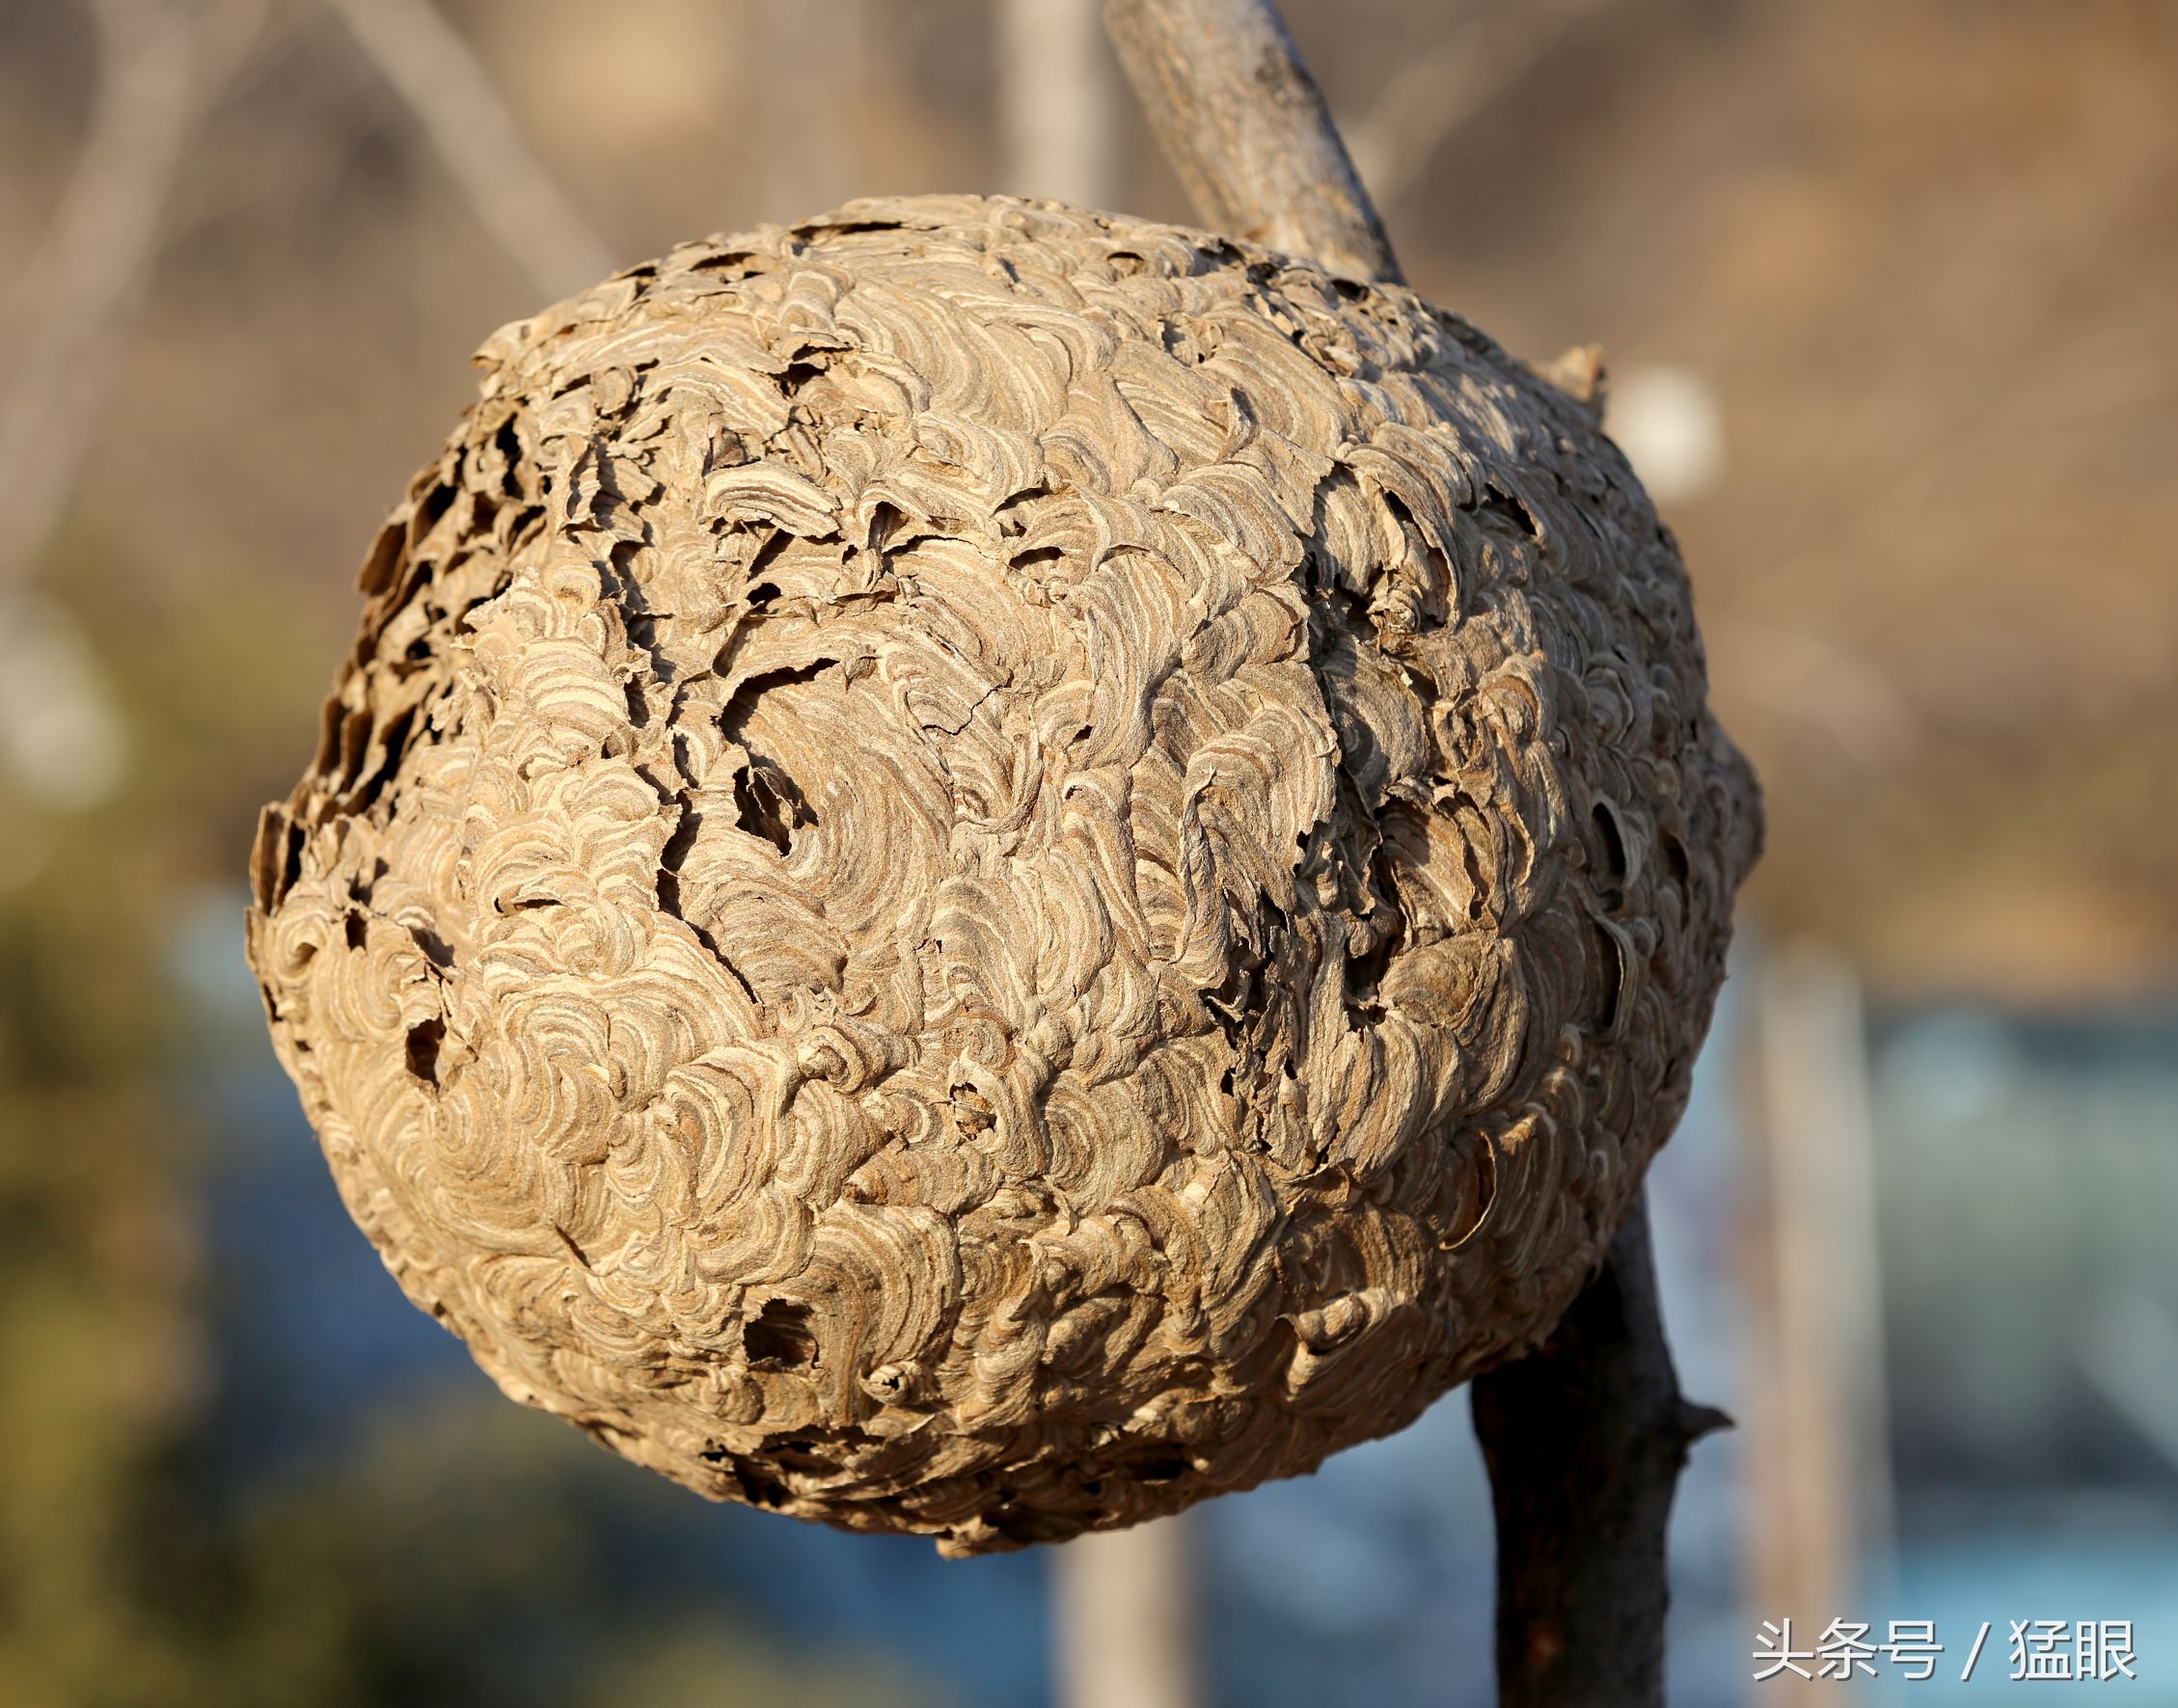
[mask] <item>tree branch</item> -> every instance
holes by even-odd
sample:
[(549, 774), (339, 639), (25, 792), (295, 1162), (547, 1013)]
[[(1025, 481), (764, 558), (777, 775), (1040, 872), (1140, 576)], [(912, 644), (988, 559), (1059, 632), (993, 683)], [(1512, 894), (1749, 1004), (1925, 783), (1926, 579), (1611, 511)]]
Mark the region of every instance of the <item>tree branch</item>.
[(1497, 1665), (1501, 1708), (1614, 1708), (1663, 1703), (1667, 1526), (1677, 1478), (1695, 1440), (1730, 1423), (1724, 1413), (1684, 1399), (1666, 1341), (1654, 1274), (1647, 1209), (1643, 1202), (1619, 1234), (1599, 1275), (1577, 1299), (1542, 1350), (1477, 1378), (1471, 1389), (1474, 1422), (1491, 1478), (1498, 1545)]
[(449, 171), (494, 239), (546, 297), (562, 298), (598, 283), (613, 270), (612, 254), (528, 143), (476, 54), (428, 0), (327, 0), (367, 54), (411, 110)]
[(1108, 0), (1106, 29), (1160, 145), (1208, 227), (1290, 254), (1307, 257), (1335, 272), (1358, 279), (1399, 283), (1403, 280), (1380, 221), (1339, 138), (1320, 91), (1300, 60), (1278, 14), (1268, 0)]

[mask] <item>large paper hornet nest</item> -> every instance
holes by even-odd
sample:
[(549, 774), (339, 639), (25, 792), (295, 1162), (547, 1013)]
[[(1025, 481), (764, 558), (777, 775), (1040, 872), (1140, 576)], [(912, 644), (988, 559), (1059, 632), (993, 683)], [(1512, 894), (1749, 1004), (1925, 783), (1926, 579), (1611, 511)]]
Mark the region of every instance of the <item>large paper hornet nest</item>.
[(479, 399), (384, 530), (361, 577), (370, 606), (307, 776), (261, 827), (250, 941), (274, 1030), (353, 1213), (412, 1298), (462, 1337), (501, 1387), (694, 1489), (858, 1529), (924, 1532), (963, 1555), (1122, 1525), (1312, 1466), (1542, 1338), (1597, 1261), (1678, 1112), (1723, 967), (1731, 899), (1758, 834), (1752, 777), (1705, 708), (1702, 657), (1675, 548), (1590, 410), (1420, 298), (1201, 233), (1044, 204), (953, 198), (863, 203), (803, 226), (686, 246), (495, 337)]

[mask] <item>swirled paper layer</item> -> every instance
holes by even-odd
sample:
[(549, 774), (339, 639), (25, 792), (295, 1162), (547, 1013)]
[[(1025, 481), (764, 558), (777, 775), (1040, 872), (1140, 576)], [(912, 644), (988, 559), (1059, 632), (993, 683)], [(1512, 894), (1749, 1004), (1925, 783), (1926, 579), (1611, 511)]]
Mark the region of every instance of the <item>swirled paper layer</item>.
[(1705, 709), (1702, 659), (1676, 550), (1592, 413), (1423, 300), (1200, 233), (1041, 204), (954, 197), (859, 203), (809, 224), (685, 246), (495, 337), (478, 402), (389, 522), (362, 574), (370, 606), (306, 778), (261, 827), (250, 942), (278, 1043), (353, 1213), (414, 1300), (461, 1336), (503, 1389), (700, 1492), (977, 1553), (1130, 1522), (1313, 1465), (1542, 1337), (1590, 1272), (1678, 1112), (1723, 967), (1731, 898), (1759, 833), (1751, 776)]

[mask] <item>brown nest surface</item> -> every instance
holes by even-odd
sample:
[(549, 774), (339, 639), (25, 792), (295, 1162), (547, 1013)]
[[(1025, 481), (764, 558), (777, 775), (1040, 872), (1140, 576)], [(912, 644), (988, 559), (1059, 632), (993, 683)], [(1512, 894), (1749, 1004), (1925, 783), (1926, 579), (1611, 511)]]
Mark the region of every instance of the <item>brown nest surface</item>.
[(1422, 299), (1202, 233), (1040, 203), (951, 197), (858, 203), (813, 223), (685, 246), (495, 337), (479, 399), (386, 527), (362, 575), (370, 605), (308, 774), (262, 824), (249, 941), (276, 1036), (351, 1210), (411, 1297), (462, 1337), (504, 1390), (699, 1492), (977, 1553), (1124, 1524), (1314, 1465), (1544, 1336), (1598, 1259), (1683, 1103), (1758, 826), (1750, 774), (1705, 708), (1702, 658), (1677, 552), (1592, 411)]

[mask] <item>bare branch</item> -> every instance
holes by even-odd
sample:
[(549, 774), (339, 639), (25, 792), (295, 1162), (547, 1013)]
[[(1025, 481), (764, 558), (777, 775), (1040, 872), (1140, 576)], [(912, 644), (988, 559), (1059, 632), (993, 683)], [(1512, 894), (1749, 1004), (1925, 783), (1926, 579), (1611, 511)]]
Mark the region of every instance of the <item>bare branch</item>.
[(1320, 92), (1269, 0), (1108, 0), (1106, 27), (1157, 137), (1209, 228), (1316, 260), (1332, 271), (1358, 279), (1401, 283), (1402, 275), (1380, 221), (1342, 145)]
[(530, 146), (476, 54), (428, 0), (326, 0), (422, 125), (432, 146), (497, 243), (546, 297), (558, 299), (587, 287), (613, 271), (613, 253), (560, 188), (551, 172)]

